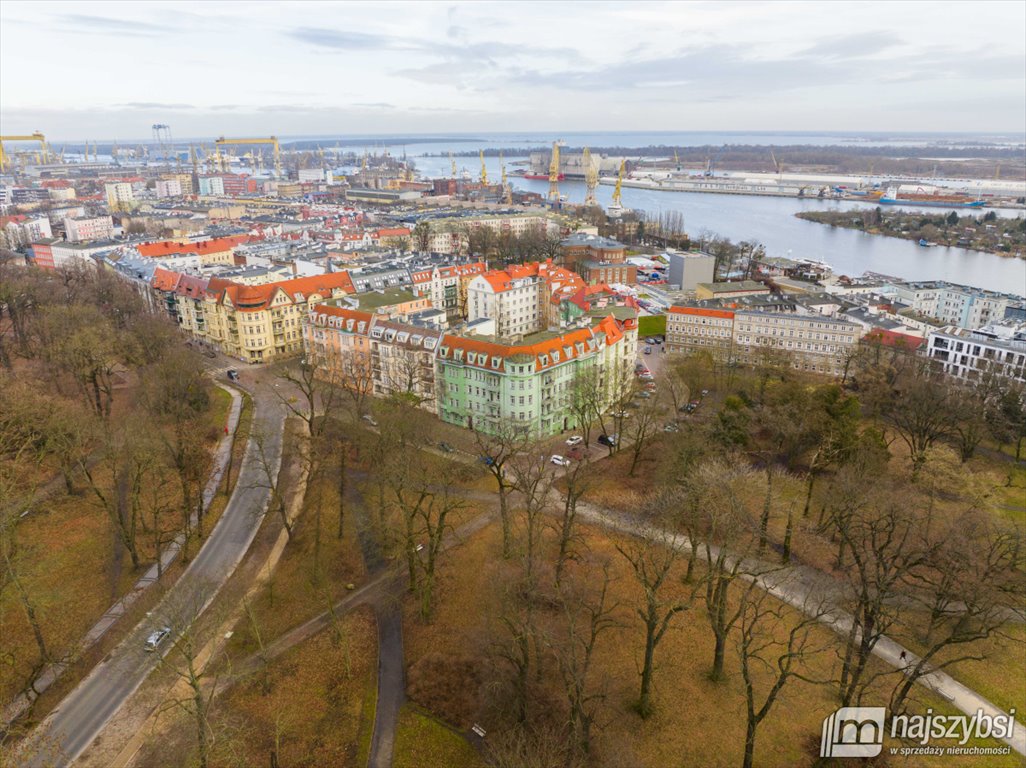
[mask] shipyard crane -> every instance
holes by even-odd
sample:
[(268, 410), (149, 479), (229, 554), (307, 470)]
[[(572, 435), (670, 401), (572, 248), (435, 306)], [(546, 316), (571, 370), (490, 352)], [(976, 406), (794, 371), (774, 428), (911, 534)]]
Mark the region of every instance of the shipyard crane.
[(456, 180), (457, 174), (457, 167), (452, 151), (449, 151), (449, 156), (451, 168), (451, 178)]
[(598, 182), (598, 174), (593, 162), (589, 147), (583, 149), (582, 161), (586, 186), (586, 193), (584, 201), (584, 205), (589, 206), (593, 206), (597, 205), (595, 192)]
[(480, 183), (484, 186), (488, 186), (488, 177), (483, 150), (484, 149), (479, 150), (479, 155), (481, 164), (480, 179)]
[(508, 205), (512, 205), (512, 192), (511, 187), (508, 182), (505, 164), (504, 161), (501, 149), (499, 155), (501, 171), (501, 184), (503, 192), (504, 202)]
[(681, 163), (679, 158), (678, 151), (674, 148), (674, 160), (677, 172), (681, 172)]
[(622, 200), (622, 184), (625, 171), (625, 160), (622, 158), (619, 170), (617, 180), (612, 196), (612, 201), (609, 207), (610, 211), (619, 213), (623, 211)]
[[(273, 147), (274, 168), (275, 178), (282, 178), (282, 168), (280, 148), (277, 137), (273, 136), (265, 138), (249, 138), (227, 139), (222, 136), (215, 141), (215, 146), (219, 148), (222, 145), (261, 144), (259, 145), (269, 144)], [(220, 153), (218, 150), (218, 155), (220, 158)]]
[(49, 159), (49, 151), (45, 137), (41, 132), (36, 131), (30, 135), (22, 135), (0, 136), (0, 170), (6, 169), (9, 163), (3, 148), (3, 142), (8, 141), (38, 141), (41, 146), (41, 153), (45, 158)]
[(724, 151), (727, 145), (723, 144), (712, 159), (707, 158), (707, 167), (704, 175), (708, 177), (713, 176), (713, 169)]
[(558, 185), (559, 177), (559, 166), (560, 162), (559, 157), (559, 142), (558, 140), (553, 143), (552, 153), (549, 170), (549, 188), (548, 197), (551, 201), (558, 202), (559, 198), (559, 189)]

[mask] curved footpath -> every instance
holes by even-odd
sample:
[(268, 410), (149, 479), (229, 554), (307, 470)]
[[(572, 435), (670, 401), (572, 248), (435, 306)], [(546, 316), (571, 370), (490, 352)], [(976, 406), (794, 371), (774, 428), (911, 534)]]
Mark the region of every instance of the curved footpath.
[[(126, 639), (71, 692), (25, 742), (15, 757), (24, 756), (17, 764), (30, 768), (70, 765), (94, 739), (110, 719), (156, 667), (172, 645), (165, 643), (162, 655), (143, 651), (145, 638), (156, 628), (167, 625), (177, 632), (190, 626), (203, 612), (242, 559), (257, 531), (268, 506), (270, 491), (253, 437), (248, 442), (234, 491), (222, 516), (187, 569), (149, 616), (133, 629)], [(275, 395), (254, 392), (252, 434), (261, 433), (265, 436), (265, 449), (276, 470), (280, 467), (285, 410)]]
[[(159, 567), (156, 562), (139, 579), (129, 592), (115, 602), (86, 634), (74, 652), (68, 658), (49, 664), (36, 680), (32, 690), (19, 696), (3, 710), (2, 721), (6, 727), (23, 714), (40, 695), (50, 688), (81, 655), (95, 645), (141, 596), (149, 587), (158, 582), (160, 576), (177, 559), (184, 541), (184, 533), (180, 533), (161, 553)], [(215, 385), (227, 392), (232, 397), (232, 404), (227, 418), (225, 435), (220, 439), (213, 455), (213, 468), (202, 495), (202, 504), (204, 512), (208, 510), (219, 488), (233, 448), (242, 408), (242, 397), (236, 389), (215, 381)], [(198, 521), (197, 514), (193, 513), (189, 525), (195, 527)]]

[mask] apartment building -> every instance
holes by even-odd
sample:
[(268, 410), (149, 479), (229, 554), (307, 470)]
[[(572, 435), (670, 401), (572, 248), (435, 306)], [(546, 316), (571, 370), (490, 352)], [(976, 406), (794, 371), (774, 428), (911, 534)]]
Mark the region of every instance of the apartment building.
[(476, 262), (471, 264), (429, 267), (422, 269), (411, 269), (412, 289), (418, 295), (428, 297), (433, 307), (444, 311), (451, 323), (468, 314), (469, 283), (477, 276), (486, 272), (485, 262)]
[(698, 307), (674, 306), (668, 311), (665, 344), (668, 352), (692, 354), (708, 351), (716, 360), (725, 361), (732, 359), (734, 311), (727, 309), (719, 309)]
[(397, 395), (412, 398), (416, 404), (432, 413), (436, 413), (436, 377), (435, 356), (442, 332), (391, 320), (376, 319), (370, 330), (370, 357), (374, 395), (378, 397)]
[(114, 226), (112, 216), (82, 217), (68, 218), (64, 220), (66, 234), (68, 242), (74, 243), (110, 239), (114, 233)]
[(856, 324), (823, 316), (742, 311), (734, 314), (733, 331), (733, 359), (746, 364), (759, 363), (769, 351), (785, 354), (795, 369), (838, 376), (844, 373), (845, 365), (861, 339), (861, 328)]
[(106, 200), (110, 210), (115, 211), (130, 210), (134, 205), (135, 198), (132, 184), (127, 182), (113, 182), (104, 184)]
[(467, 319), (472, 322), (482, 318), (493, 319), (496, 324), (496, 335), (505, 338), (523, 336), (543, 329), (546, 323), (545, 310), (545, 281), (538, 276), (537, 269), (531, 270), (519, 265), (514, 265), (505, 270), (498, 270), (487, 272), (474, 278), (468, 286)]
[(921, 282), (890, 282), (880, 288), (880, 293), (890, 297), (918, 313), (937, 320), (944, 325), (950, 325), (965, 329), (978, 328), (1004, 319), (1008, 307), (1022, 306), (1025, 302), (1022, 297), (939, 281)]
[(156, 181), (155, 188), (155, 193), (158, 198), (180, 197), (183, 193), (182, 187), (179, 179), (175, 178), (169, 179), (160, 179)]
[(30, 218), (23, 216), (10, 217), (0, 232), (0, 245), (11, 250), (16, 250), (35, 242), (49, 239), (53, 237), (50, 221), (46, 216), (41, 216)]
[(493, 337), (480, 338), (447, 334), (441, 339), (437, 360), (438, 417), (446, 422), (493, 434), (505, 426), (515, 425), (536, 436), (546, 436), (579, 427), (571, 406), (575, 382), (579, 375), (593, 369), (602, 407), (608, 406), (614, 400), (614, 383), (624, 370), (633, 370), (637, 333), (636, 318), (621, 323), (611, 314), (590, 327), (577, 329), (558, 335), (542, 334), (538, 340), (525, 339), (523, 343), (505, 343)]
[(668, 312), (666, 342), (668, 351), (689, 354), (707, 352), (720, 362), (735, 361), (747, 364), (757, 363), (770, 351), (789, 356), (795, 369), (834, 375), (843, 375), (845, 364), (858, 344), (864, 330), (858, 324), (817, 314), (806, 314), (680, 306), (675, 306)]
[(210, 196), (223, 196), (225, 192), (223, 179), (219, 176), (200, 176), (198, 181), (199, 183), (199, 194)]
[(195, 241), (181, 240), (162, 241), (142, 244), (136, 247), (142, 257), (162, 258), (178, 254), (196, 253), (204, 265), (233, 265), (235, 248), (249, 241), (249, 235), (234, 236)]
[(972, 381), (989, 374), (1026, 384), (1026, 324), (990, 324), (972, 331), (951, 327), (930, 333), (927, 344), (927, 355), (940, 363), (946, 373), (961, 380)]

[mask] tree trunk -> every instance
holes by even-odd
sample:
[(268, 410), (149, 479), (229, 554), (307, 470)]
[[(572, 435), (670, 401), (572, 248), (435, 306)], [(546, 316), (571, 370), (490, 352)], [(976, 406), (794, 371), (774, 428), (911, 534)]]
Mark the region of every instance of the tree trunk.
[(767, 480), (766, 493), (762, 513), (760, 520), (760, 536), (758, 550), (761, 554), (765, 548), (768, 540), (768, 526), (771, 509), (772, 479), (772, 467), (768, 464), (766, 470)]
[(344, 444), (340, 449), (339, 456), (339, 471), (338, 492), (339, 496), (338, 511), (338, 518), (337, 539), (342, 540), (344, 533), (345, 505), (346, 483), (346, 449)]
[(651, 694), (651, 685), (653, 672), (656, 624), (656, 617), (652, 615), (650, 606), (650, 611), (646, 626), (646, 642), (643, 668), (641, 674), (641, 686), (638, 704), (638, 713), (644, 719), (652, 715)]

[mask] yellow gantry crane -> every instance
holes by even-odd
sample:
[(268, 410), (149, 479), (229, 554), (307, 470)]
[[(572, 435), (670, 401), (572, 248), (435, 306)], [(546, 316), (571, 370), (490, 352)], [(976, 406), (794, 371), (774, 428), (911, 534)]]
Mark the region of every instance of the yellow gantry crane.
[(278, 139), (274, 136), (263, 138), (249, 138), (227, 139), (222, 136), (215, 141), (218, 159), (221, 157), (220, 150), (220, 146), (225, 145), (236, 145), (269, 144), (273, 146), (274, 169), (275, 176), (279, 178), (282, 177), (282, 168), (280, 150)]
[(480, 177), (480, 181), (482, 185), (488, 185), (488, 176), (484, 158), (483, 149), (479, 150), (479, 154), (481, 165)]
[(674, 159), (676, 171), (681, 171), (681, 164), (677, 150), (675, 148), (674, 153)]
[(593, 162), (589, 147), (585, 147), (583, 150), (582, 162), (586, 186), (586, 193), (583, 205), (590, 206), (598, 205), (595, 196), (595, 192), (598, 182), (598, 174)]
[(512, 205), (512, 192), (511, 187), (508, 182), (502, 151), (500, 149), (500, 155), (499, 155), (501, 171), (501, 184), (505, 203), (508, 205)]
[(559, 189), (558, 185), (559, 177), (559, 142), (558, 140), (553, 143), (552, 153), (549, 170), (549, 187), (548, 198), (553, 201), (558, 201), (559, 197)]
[(612, 196), (612, 208), (622, 209), (622, 202), (621, 197), (622, 185), (625, 169), (625, 160), (621, 160), (621, 163), (616, 184)]
[(9, 161), (3, 149), (3, 142), (8, 141), (38, 141), (41, 146), (41, 156), (48, 162), (50, 154), (45, 137), (41, 132), (37, 131), (30, 135), (22, 135), (0, 136), (0, 170), (4, 170), (8, 167)]

